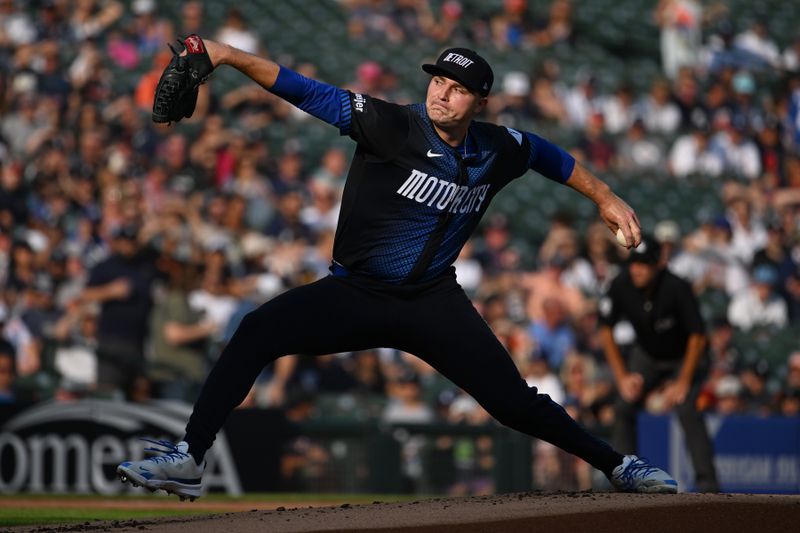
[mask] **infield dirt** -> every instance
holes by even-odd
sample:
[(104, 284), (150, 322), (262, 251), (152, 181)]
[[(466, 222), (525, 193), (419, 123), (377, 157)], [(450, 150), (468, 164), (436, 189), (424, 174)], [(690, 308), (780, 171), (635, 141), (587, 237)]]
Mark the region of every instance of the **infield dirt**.
[[(121, 521), (99, 521), (74, 524), (14, 527), (3, 531), (40, 533), (94, 531), (128, 532), (143, 531), (171, 533), (330, 532), (334, 531), (439, 533), (512, 532), (566, 532), (617, 533), (633, 531), (675, 533), (800, 532), (800, 496), (784, 495), (710, 494), (646, 495), (593, 492), (557, 493), (530, 492), (480, 497), (438, 498), (404, 503), (342, 504), (335, 506), (312, 506), (306, 501), (301, 508), (271, 503), (267, 506), (241, 502), (248, 510), (234, 504), (226, 507), (230, 512), (200, 516)], [(171, 501), (161, 501), (152, 506), (176, 504)], [(44, 504), (48, 501), (28, 500), (33, 505)], [(117, 500), (116, 505), (124, 507), (126, 502)], [(89, 507), (93, 504), (83, 500), (82, 505)], [(186, 505), (202, 505), (201, 501)]]

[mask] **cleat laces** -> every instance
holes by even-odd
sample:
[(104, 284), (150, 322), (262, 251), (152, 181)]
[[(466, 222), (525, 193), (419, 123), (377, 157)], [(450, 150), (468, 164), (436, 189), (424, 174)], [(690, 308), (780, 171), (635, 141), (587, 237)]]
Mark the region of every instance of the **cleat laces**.
[(144, 438), (139, 439), (141, 440), (153, 444), (158, 447), (150, 447), (144, 448), (144, 451), (162, 454), (158, 456), (148, 458), (144, 460), (155, 463), (166, 462), (175, 462), (184, 458), (188, 458), (189, 454), (180, 450), (177, 445), (169, 441), (163, 440), (155, 440)]
[(620, 475), (619, 479), (626, 483), (626, 485), (631, 486), (635, 484), (633, 479), (640, 478), (644, 478), (660, 470), (648, 463), (646, 459), (638, 458), (630, 462)]

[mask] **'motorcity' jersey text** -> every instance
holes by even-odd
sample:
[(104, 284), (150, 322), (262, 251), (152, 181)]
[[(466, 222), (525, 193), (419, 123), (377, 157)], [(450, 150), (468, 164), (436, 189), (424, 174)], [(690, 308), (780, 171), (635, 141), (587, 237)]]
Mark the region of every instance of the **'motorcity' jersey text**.
[(334, 262), (342, 271), (395, 284), (403, 284), (428, 281), (446, 272), (477, 225), (494, 196), (508, 183), (532, 168), (557, 181), (566, 181), (573, 169), (574, 159), (559, 148), (532, 134), (478, 121), (471, 122), (465, 144), (455, 149), (437, 135), (423, 104), (398, 105), (365, 95), (350, 92), (305, 78), (282, 67), (273, 92), (312, 114), (339, 127), (341, 133), (357, 141), (357, 146), (345, 185), (333, 251)]

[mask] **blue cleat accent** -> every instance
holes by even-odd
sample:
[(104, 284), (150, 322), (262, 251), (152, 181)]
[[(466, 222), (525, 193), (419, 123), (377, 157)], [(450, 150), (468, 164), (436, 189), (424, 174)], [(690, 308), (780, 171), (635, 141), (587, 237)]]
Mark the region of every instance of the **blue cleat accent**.
[(188, 445), (185, 441), (174, 444), (168, 441), (158, 441), (147, 439), (142, 439), (157, 445), (144, 450), (161, 454), (141, 461), (127, 461), (119, 464), (117, 468), (117, 475), (123, 483), (130, 482), (135, 486), (142, 486), (151, 491), (162, 490), (180, 496), (181, 500), (188, 498), (192, 501), (201, 495), (203, 490), (202, 477), (206, 463), (198, 465), (192, 455), (188, 453)]
[(613, 470), (609, 479), (614, 487), (619, 491), (625, 492), (648, 493), (678, 493), (678, 484), (667, 472), (634, 455), (626, 455), (622, 463)]

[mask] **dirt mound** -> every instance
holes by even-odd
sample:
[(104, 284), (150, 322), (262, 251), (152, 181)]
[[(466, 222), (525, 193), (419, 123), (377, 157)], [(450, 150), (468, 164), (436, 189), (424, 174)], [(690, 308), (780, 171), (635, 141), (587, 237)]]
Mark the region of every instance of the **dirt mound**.
[(713, 494), (646, 495), (590, 492), (573, 493), (520, 493), (482, 497), (442, 498), (404, 503), (374, 503), (370, 505), (351, 505), (346, 503), (335, 507), (304, 507), (224, 513), (200, 517), (102, 522), (63, 526), (29, 526), (13, 528), (9, 531), (42, 533), (88, 531), (190, 533), (232, 532), (251, 533), (330, 532), (334, 531), (439, 533), (508, 532), (541, 531), (551, 533), (586, 531), (593, 533), (636, 531), (675, 533), (704, 532), (796, 532), (800, 521), (800, 496), (777, 495)]

